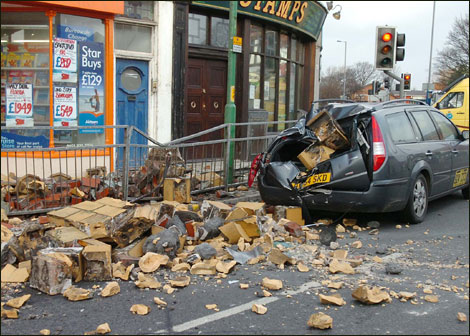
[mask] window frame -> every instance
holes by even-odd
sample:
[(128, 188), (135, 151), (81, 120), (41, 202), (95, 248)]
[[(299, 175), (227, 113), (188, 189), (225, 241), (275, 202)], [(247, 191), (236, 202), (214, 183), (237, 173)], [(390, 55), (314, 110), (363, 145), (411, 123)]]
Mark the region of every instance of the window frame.
[[(416, 110), (410, 111), (411, 116), (414, 120), (415, 121), (419, 131), (421, 135), (421, 138), (423, 142), (436, 141), (440, 141), (443, 139), (442, 138), (437, 126), (436, 125), (429, 112), (427, 109), (419, 109), (421, 110)], [(431, 123), (433, 126), (435, 130), (438, 137), (438, 139), (426, 139), (421, 128), (421, 127), (416, 119), (414, 114), (419, 112), (424, 112), (428, 117), (431, 121)]]
[[(419, 141), (419, 137), (417, 136), (415, 127), (414, 127), (412, 121), (411, 123), (410, 117), (406, 111), (399, 111), (391, 113), (390, 113), (385, 116), (385, 120), (386, 120), (390, 135), (394, 144), (404, 144), (415, 143)], [(408, 121), (412, 134), (414, 138), (413, 140), (401, 141), (396, 141), (393, 136), (393, 133), (391, 125), (389, 122), (389, 118), (395, 115), (403, 115)]]
[[(431, 110), (430, 113), (431, 119), (432, 119), (439, 134), (441, 139), (444, 140), (449, 141), (458, 140), (459, 138), (459, 132), (457, 127), (446, 117), (441, 113), (437, 111)], [(445, 138), (439, 123), (438, 124), (437, 118), (434, 117), (434, 115), (439, 115), (444, 122), (446, 122), (450, 125), (452, 130), (454, 130), (454, 137), (453, 139), (449, 139)]]
[[(264, 99), (265, 81), (265, 68), (266, 58), (273, 58), (275, 62), (276, 83), (275, 88), (276, 92), (274, 104), (274, 121), (279, 121), (279, 104), (280, 68), (281, 60), (285, 60), (287, 69), (285, 96), (285, 120), (296, 119), (296, 112), (299, 108), (299, 97), (298, 93), (300, 89), (299, 84), (300, 72), (304, 70), (305, 64), (305, 55), (300, 55), (301, 52), (305, 52), (305, 43), (298, 34), (274, 26), (269, 24), (265, 24), (257, 21), (251, 21), (249, 25), (249, 32), (245, 35), (249, 40), (250, 49), (248, 51), (248, 57), (252, 55), (257, 55), (261, 56), (260, 83), (260, 97), (261, 103), (259, 109), (265, 109)], [(277, 47), (275, 56), (266, 55), (266, 33), (268, 30), (277, 31)], [(262, 35), (261, 51), (255, 52), (251, 50), (251, 32), (253, 26), (261, 27)], [(294, 105), (294, 109), (291, 116), (289, 109), (290, 102), (291, 74), (291, 64), (296, 64), (295, 69), (294, 96), (293, 94)], [(287, 57), (281, 57), (280, 51), (281, 45), (281, 35), (288, 35)], [(269, 127), (268, 132), (277, 133), (283, 124), (275, 125)], [(292, 55), (292, 42), (295, 37), (296, 49), (295, 55)]]

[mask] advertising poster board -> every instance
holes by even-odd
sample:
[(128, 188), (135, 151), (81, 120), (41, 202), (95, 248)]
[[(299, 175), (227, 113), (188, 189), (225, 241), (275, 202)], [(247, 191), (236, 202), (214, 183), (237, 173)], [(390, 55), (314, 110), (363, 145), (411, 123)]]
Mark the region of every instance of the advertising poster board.
[(9, 83), (6, 87), (6, 126), (17, 126), (32, 127), (34, 126), (33, 111), (33, 84)]
[[(79, 77), (79, 126), (100, 126), (104, 125), (104, 47), (103, 43), (91, 42), (79, 42), (79, 49), (80, 66)], [(102, 127), (97, 129), (81, 129), (79, 133), (92, 133), (96, 134), (105, 132)]]
[(54, 87), (54, 126), (77, 126), (77, 107), (76, 101), (77, 97), (76, 92), (76, 88), (70, 87)]
[(55, 38), (53, 45), (54, 52), (53, 61), (53, 82), (64, 82), (77, 83), (77, 41), (69, 39)]
[(75, 40), (80, 42), (83, 41), (93, 41), (94, 39), (94, 34), (93, 29), (87, 28), (89, 27), (79, 26), (59, 25), (57, 26), (58, 36), (62, 38)]

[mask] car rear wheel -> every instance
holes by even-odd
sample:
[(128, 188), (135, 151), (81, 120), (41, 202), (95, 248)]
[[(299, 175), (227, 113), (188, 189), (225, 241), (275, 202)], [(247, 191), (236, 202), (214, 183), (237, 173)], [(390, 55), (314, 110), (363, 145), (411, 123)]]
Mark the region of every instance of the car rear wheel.
[(410, 224), (414, 224), (421, 223), (424, 219), (426, 215), (428, 206), (428, 189), (426, 180), (423, 175), (419, 175), (414, 182), (412, 190), (409, 196), (409, 199), (406, 207), (404, 210), (404, 217)]

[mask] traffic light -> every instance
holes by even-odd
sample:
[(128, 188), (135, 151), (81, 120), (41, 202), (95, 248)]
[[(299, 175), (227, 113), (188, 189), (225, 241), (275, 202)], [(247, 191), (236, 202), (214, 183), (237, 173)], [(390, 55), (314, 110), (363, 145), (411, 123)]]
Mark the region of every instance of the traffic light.
[(404, 90), (411, 90), (411, 74), (407, 73), (401, 75), (404, 80)]
[(396, 36), (396, 46), (395, 48), (396, 62), (399, 61), (403, 61), (405, 57), (405, 49), (403, 48), (401, 48), (405, 46), (405, 34), (401, 34), (397, 33)]
[(381, 84), (378, 80), (377, 82), (376, 80), (374, 90), (374, 94), (378, 94), (380, 90)]
[(384, 87), (385, 89), (389, 89), (390, 87), (390, 80), (387, 76), (385, 79), (384, 77)]
[(396, 28), (392, 27), (384, 26), (378, 26), (376, 30), (376, 44), (375, 67), (378, 70), (393, 70), (395, 61), (396, 34)]

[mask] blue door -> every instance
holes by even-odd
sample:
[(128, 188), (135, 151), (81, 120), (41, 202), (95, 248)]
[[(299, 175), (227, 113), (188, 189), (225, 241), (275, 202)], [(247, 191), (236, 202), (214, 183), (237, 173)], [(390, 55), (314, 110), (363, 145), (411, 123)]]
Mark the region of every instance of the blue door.
[[(124, 59), (116, 58), (116, 80), (117, 84), (116, 97), (117, 125), (125, 125), (134, 126), (147, 134), (148, 116), (148, 96), (149, 92), (148, 87), (148, 61)], [(142, 148), (132, 148), (130, 152), (130, 163), (132, 167), (143, 165), (145, 159), (146, 153)], [(144, 137), (134, 132), (131, 138), (131, 143), (136, 144), (147, 144), (147, 140)], [(124, 144), (124, 130), (117, 130), (117, 144)], [(121, 166), (123, 150), (119, 150), (117, 158), (118, 166)]]

